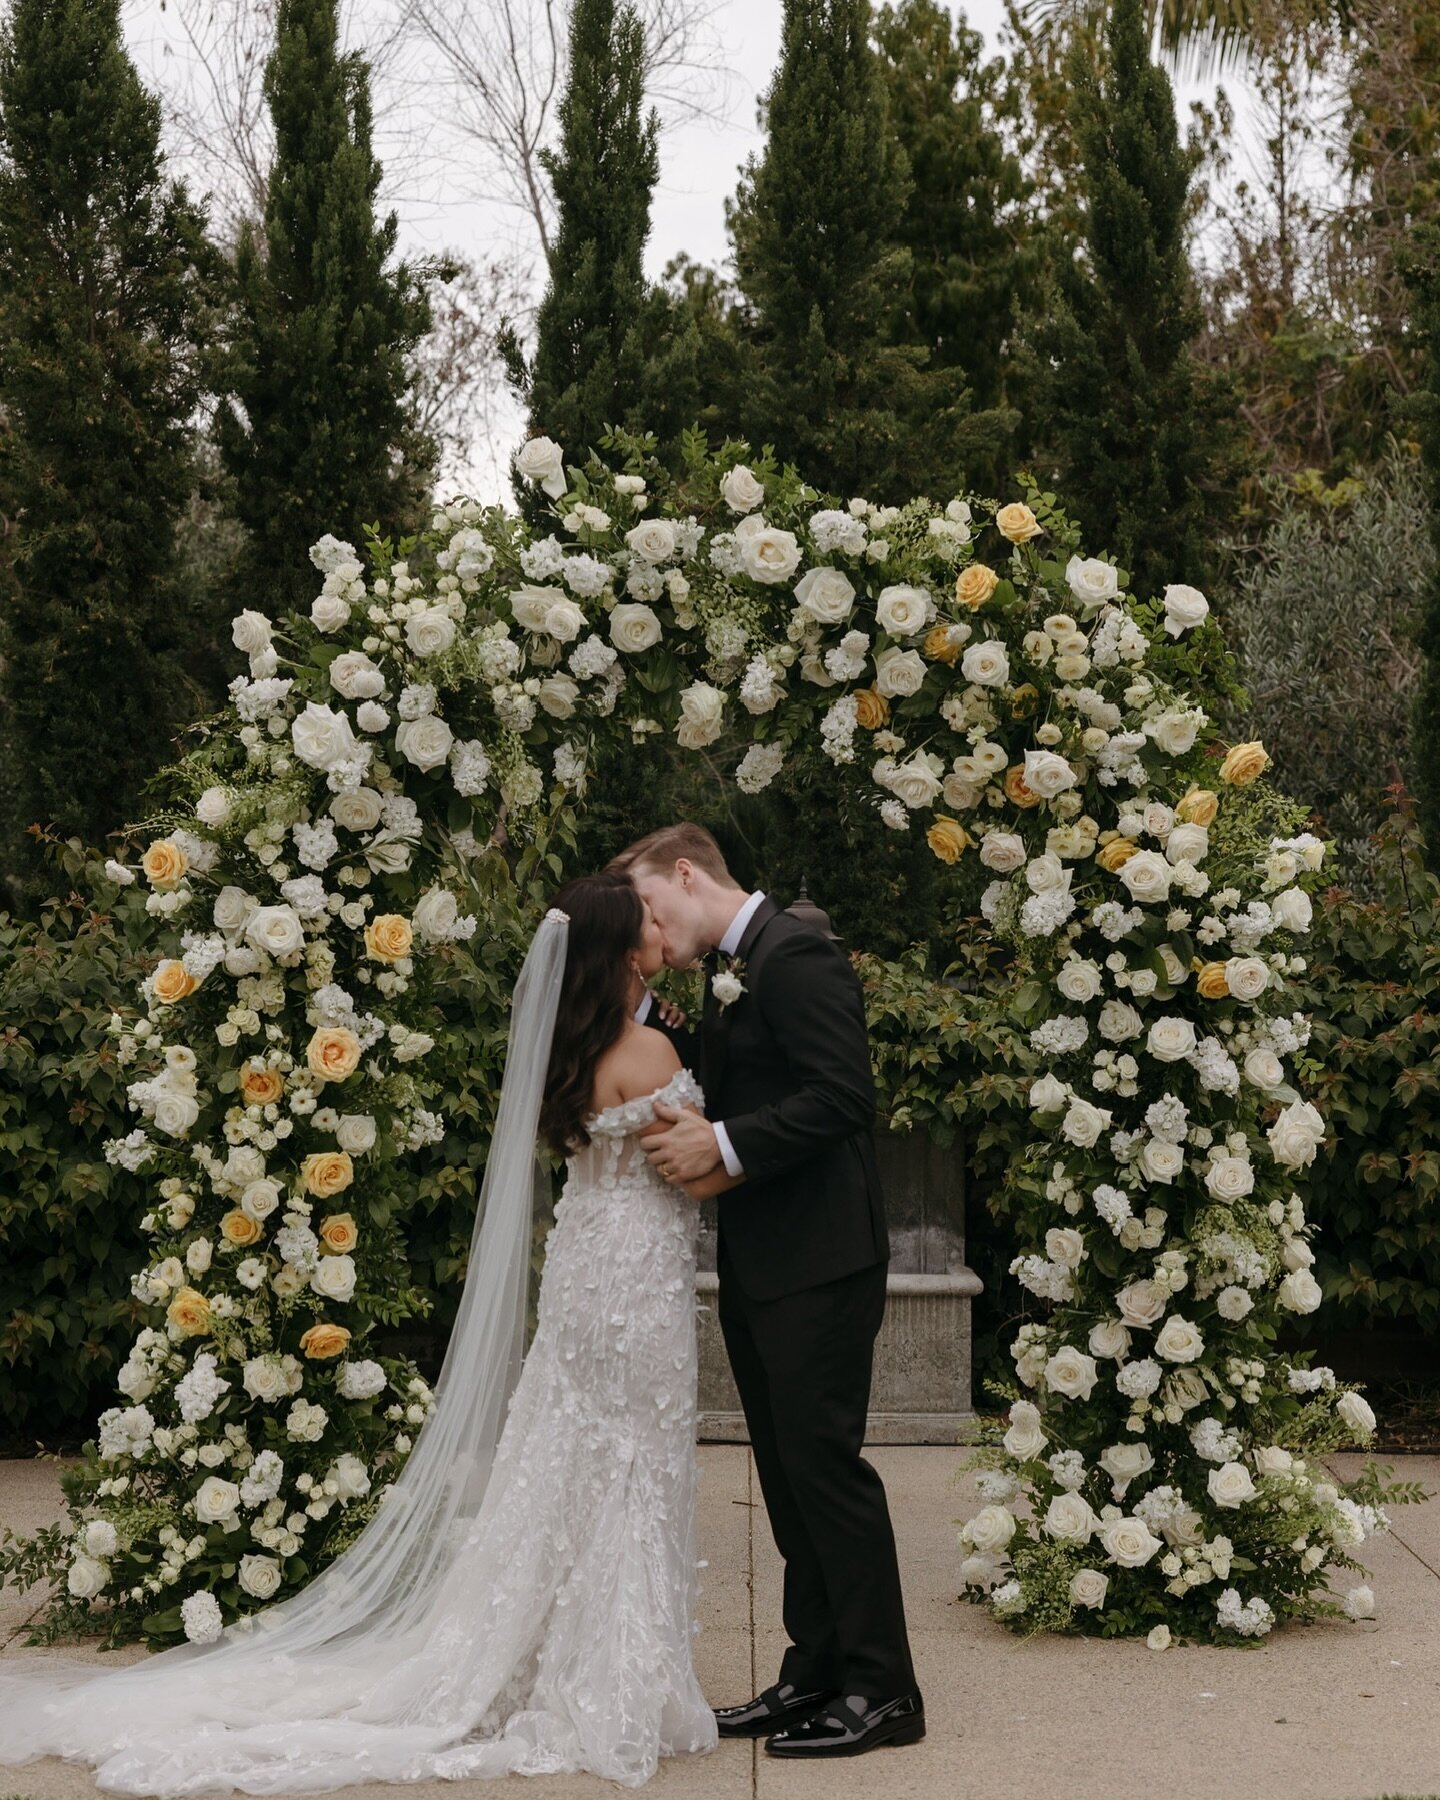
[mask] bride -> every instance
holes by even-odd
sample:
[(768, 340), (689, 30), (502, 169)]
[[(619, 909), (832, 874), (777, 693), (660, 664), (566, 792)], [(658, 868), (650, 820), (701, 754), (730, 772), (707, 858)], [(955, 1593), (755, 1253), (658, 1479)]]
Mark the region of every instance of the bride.
[[(0, 1675), (0, 1764), (56, 1755), (94, 1767), (101, 1789), (135, 1795), (279, 1794), (359, 1783), (587, 1771), (635, 1786), (654, 1774), (659, 1757), (711, 1751), (718, 1728), (694, 1675), (696, 1354), (693, 1291), (698, 1199), (728, 1181), (723, 1175), (681, 1192), (652, 1169), (638, 1143), (658, 1098), (699, 1110), (702, 1094), (666, 1037), (631, 1017), (662, 958), (660, 932), (627, 876), (607, 872), (570, 882), (537, 930), (514, 994), (505, 1078), (463, 1296), (436, 1386), (437, 1401), (408, 1461), (355, 1543), (300, 1593), (228, 1626), (214, 1642), (184, 1644), (116, 1670), (52, 1658)], [(535, 1337), (522, 1365), (537, 1132), (567, 1155), (567, 1180), (548, 1234)]]

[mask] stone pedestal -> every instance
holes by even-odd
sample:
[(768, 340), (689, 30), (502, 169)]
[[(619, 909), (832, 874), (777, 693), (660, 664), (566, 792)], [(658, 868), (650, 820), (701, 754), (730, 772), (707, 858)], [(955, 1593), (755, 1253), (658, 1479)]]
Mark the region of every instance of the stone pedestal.
[[(878, 1444), (949, 1444), (966, 1441), (972, 1428), (970, 1302), (982, 1285), (964, 1261), (965, 1152), (961, 1143), (945, 1150), (919, 1133), (895, 1135), (880, 1133), (876, 1140), (890, 1226), (891, 1249), (885, 1314), (876, 1344), (867, 1441)], [(697, 1289), (700, 1374), (699, 1435), (709, 1441), (745, 1442), (747, 1434), (715, 1311), (715, 1201), (703, 1208)]]

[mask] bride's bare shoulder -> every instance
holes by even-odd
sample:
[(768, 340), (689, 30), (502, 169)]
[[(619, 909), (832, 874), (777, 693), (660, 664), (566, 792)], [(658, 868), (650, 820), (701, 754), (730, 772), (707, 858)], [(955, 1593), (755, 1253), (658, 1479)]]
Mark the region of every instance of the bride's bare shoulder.
[(620, 1038), (596, 1064), (594, 1101), (596, 1112), (651, 1094), (667, 1083), (682, 1065), (670, 1039), (659, 1030), (630, 1021)]

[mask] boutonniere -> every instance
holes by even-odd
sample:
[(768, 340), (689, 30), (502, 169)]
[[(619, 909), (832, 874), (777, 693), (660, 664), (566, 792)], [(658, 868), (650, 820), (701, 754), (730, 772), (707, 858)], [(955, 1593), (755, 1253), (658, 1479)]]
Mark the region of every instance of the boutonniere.
[(723, 965), (712, 977), (711, 990), (720, 1006), (726, 1009), (746, 992), (743, 979), (745, 968), (743, 960), (736, 956), (725, 958)]

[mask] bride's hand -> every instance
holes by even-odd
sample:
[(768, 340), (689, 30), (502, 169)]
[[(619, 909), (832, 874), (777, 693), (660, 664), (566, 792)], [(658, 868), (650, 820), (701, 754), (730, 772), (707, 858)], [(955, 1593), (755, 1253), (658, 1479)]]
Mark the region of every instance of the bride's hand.
[(656, 1005), (659, 1016), (665, 1025), (674, 1030), (683, 1029), (687, 1023), (687, 1013), (670, 999), (656, 995)]
[(678, 1184), (689, 1197), (697, 1203), (742, 1184), (745, 1176), (731, 1176), (722, 1166), (694, 1180)]

